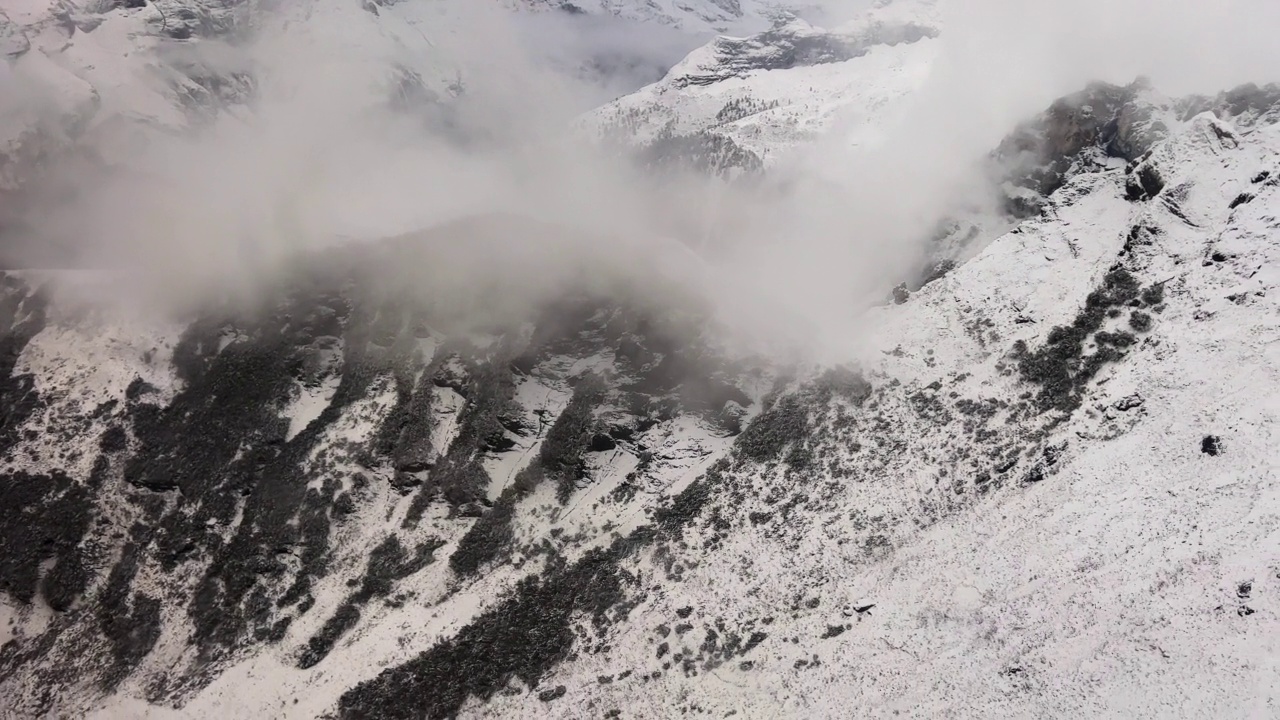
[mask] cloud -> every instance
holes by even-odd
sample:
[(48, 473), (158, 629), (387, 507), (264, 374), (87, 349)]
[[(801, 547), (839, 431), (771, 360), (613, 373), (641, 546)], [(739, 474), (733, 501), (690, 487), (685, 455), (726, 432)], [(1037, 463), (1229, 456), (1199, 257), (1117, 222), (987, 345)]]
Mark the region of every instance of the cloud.
[(1166, 94), (1213, 93), (1247, 82), (1280, 81), (1280, 45), (1267, 38), (1280, 23), (1280, 5), (1259, 0), (1232, 0), (1222, 4), (1175, 0), (979, 0), (898, 3), (879, 3), (872, 13), (910, 17), (913, 4), (921, 17), (935, 17), (943, 32), (917, 56), (929, 65), (927, 77), (914, 91), (881, 109), (882, 119), (870, 136), (858, 124), (866, 112), (854, 104), (852, 125), (841, 126), (783, 167), (792, 184), (785, 198), (761, 212), (765, 227), (736, 259), (743, 282), (766, 291), (776, 305), (787, 306), (812, 321), (823, 341), (840, 346), (853, 331), (851, 321), (868, 302), (867, 292), (882, 293), (886, 284), (906, 277), (920, 264), (925, 241), (948, 213), (987, 209), (995, 198), (986, 179), (986, 157), (1017, 124), (1035, 115), (1055, 100), (1099, 79), (1123, 85), (1146, 75)]
[(673, 66), (690, 52), (710, 40), (712, 35), (687, 32), (666, 26), (629, 20), (610, 15), (576, 14), (562, 12), (515, 14), (510, 21), (531, 62), (542, 63), (577, 80), (582, 91), (583, 104), (573, 109), (582, 112), (659, 80)]
[[(672, 176), (657, 184), (626, 163), (585, 143), (568, 129), (574, 115), (610, 94), (631, 89), (683, 55), (698, 38), (610, 19), (510, 15), (489, 2), (387, 3), (376, 16), (350, 1), (319, 0), (264, 10), (252, 39), (230, 43), (161, 44), (158, 56), (173, 67), (194, 64), (221, 72), (243, 69), (256, 79), (252, 107), (226, 112), (186, 133), (150, 133), (146, 146), (91, 174), (78, 164), (63, 175), (76, 191), (39, 199), (50, 208), (32, 228), (45, 242), (74, 243), (92, 262), (138, 271), (160, 296), (186, 298), (208, 289), (264, 283), (299, 250), (408, 232), (487, 213), (521, 214), (574, 228), (582, 238), (675, 236), (698, 248), (708, 223), (719, 225), (729, 250), (703, 253), (697, 277), (741, 320), (775, 332), (807, 324), (821, 336), (838, 337), (872, 294), (913, 270), (938, 219), (958, 207), (982, 205), (981, 160), (1016, 123), (1095, 78), (1124, 82), (1146, 74), (1168, 92), (1213, 91), (1244, 81), (1280, 79), (1279, 51), (1266, 35), (1280, 22), (1280, 8), (1261, 0), (1229, 0), (1211, 4), (1186, 0), (959, 0), (914, 3), (941, 20), (942, 36), (919, 44), (929, 73), (918, 90), (888, 106), (874, 142), (850, 143), (846, 127), (778, 164), (776, 183), (728, 188), (693, 176)], [(558, 246), (528, 272), (547, 274), (561, 262), (599, 256)], [(822, 17), (832, 22), (854, 20), (865, 4), (829, 2)], [(911, 0), (900, 0), (872, 12), (911, 15)]]

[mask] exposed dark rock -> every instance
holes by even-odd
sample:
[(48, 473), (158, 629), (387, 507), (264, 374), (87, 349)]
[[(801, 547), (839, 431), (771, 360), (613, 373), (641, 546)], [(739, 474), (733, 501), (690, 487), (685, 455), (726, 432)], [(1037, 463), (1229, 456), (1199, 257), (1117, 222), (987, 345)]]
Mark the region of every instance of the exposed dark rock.
[(1184, 121), (1204, 112), (1213, 112), (1217, 117), (1229, 119), (1238, 124), (1249, 125), (1257, 118), (1273, 108), (1280, 102), (1280, 85), (1272, 84), (1260, 86), (1250, 82), (1220, 93), (1216, 97), (1192, 96), (1178, 102), (1180, 119)]
[[(78, 546), (88, 530), (95, 514), (94, 499), (88, 488), (59, 471), (45, 476), (18, 471), (0, 474), (0, 506), (5, 510), (0, 515), (0, 590), (22, 604), (31, 603), (39, 589), (54, 610), (65, 611), (82, 595), (92, 578), (92, 573), (86, 568)], [(41, 579), (41, 565), (50, 561), (53, 567)]]
[(1167, 136), (1169, 130), (1157, 117), (1157, 107), (1146, 97), (1151, 88), (1143, 79), (1127, 86), (1093, 83), (1081, 92), (1060, 99), (1038, 117), (1024, 124), (1004, 141), (993, 155), (1013, 185), (1031, 193), (1031, 197), (1021, 194), (1009, 195), (1014, 217), (1027, 217), (1038, 213), (1040, 203), (1059, 189), (1076, 173), (1099, 165), (1088, 154), (1135, 162), (1149, 151), (1154, 144)]
[(45, 328), (48, 299), (43, 289), (32, 290), (25, 282), (0, 271), (0, 456), (5, 456), (19, 439), (20, 428), (29, 416), (43, 404), (34, 386), (34, 379), (29, 375), (14, 375), (18, 358), (29, 342)]
[(714, 50), (718, 58), (718, 65), (705, 73), (685, 76), (676, 80), (677, 87), (712, 84), (753, 71), (786, 69), (842, 62), (863, 56), (876, 46), (907, 44), (937, 36), (937, 31), (930, 27), (913, 23), (895, 24), (884, 23), (873, 26), (858, 35), (847, 35), (817, 31), (790, 18), (784, 18), (768, 31), (746, 38), (720, 37), (715, 42)]
[(298, 666), (304, 669), (316, 665), (329, 653), (340, 638), (358, 623), (361, 615), (359, 608), (375, 598), (388, 596), (396, 581), (414, 574), (434, 561), (434, 552), (444, 543), (436, 539), (419, 545), (412, 556), (404, 548), (396, 536), (390, 535), (371, 552), (364, 575), (360, 582), (359, 589), (345, 600), (323, 626), (318, 633), (310, 638), (298, 661)]
[(1125, 412), (1141, 406), (1144, 402), (1141, 396), (1135, 394), (1123, 398), (1115, 403), (1114, 407), (1119, 410)]
[(635, 151), (635, 160), (638, 165), (652, 172), (659, 173), (675, 170), (685, 170), (707, 175), (724, 176), (734, 172), (742, 172), (749, 175), (761, 173), (764, 169), (764, 161), (759, 155), (741, 146), (730, 137), (709, 131), (687, 134), (678, 134), (665, 127), (655, 138)]
[(1203, 438), (1200, 445), (1201, 453), (1213, 456), (1217, 456), (1223, 453), (1223, 449), (1221, 440), (1218, 436), (1208, 435)]
[(838, 625), (828, 625), (821, 637), (821, 639), (827, 639), (839, 636), (849, 629), (851, 626), (844, 624)]
[(125, 395), (128, 400), (133, 401), (137, 400), (144, 395), (156, 393), (157, 389), (152, 385), (142, 380), (141, 377), (136, 378), (127, 386)]
[(550, 702), (563, 696), (566, 692), (566, 687), (563, 685), (558, 685), (555, 688), (543, 691), (538, 694), (538, 699), (542, 702)]
[(463, 575), (474, 574), (484, 565), (494, 560), (509, 547), (514, 538), (514, 532), (511, 526), (514, 514), (515, 498), (507, 496), (500, 498), (498, 502), (476, 521), (460, 541), (455, 551), (450, 557), (449, 563), (454, 572)]
[(486, 700), (504, 688), (513, 676), (535, 690), (548, 670), (567, 658), (576, 640), (571, 626), (578, 613), (585, 613), (595, 625), (605, 626), (621, 618), (615, 610), (624, 604), (626, 587), (634, 581), (617, 567), (620, 560), (631, 553), (639, 539), (617, 541), (607, 550), (593, 550), (571, 565), (553, 565), (544, 577), (529, 576), (518, 584), (508, 599), (481, 615), (457, 633), (407, 663), (387, 670), (345, 692), (338, 705), (343, 718), (429, 718), (433, 720), (454, 717), (470, 696)]
[(1125, 198), (1132, 202), (1149, 200), (1155, 198), (1164, 188), (1165, 182), (1160, 172), (1152, 162), (1148, 160), (1139, 164), (1126, 173)]
[(102, 452), (107, 453), (116, 453), (128, 448), (128, 436), (124, 429), (116, 424), (104, 431), (99, 441), (99, 447)]
[(106, 584), (96, 599), (95, 615), (100, 629), (111, 649), (111, 663), (100, 681), (104, 689), (113, 689), (144, 659), (158, 640), (161, 631), (159, 601), (142, 593), (130, 595), (130, 587), (142, 561), (142, 552), (152, 533), (145, 526), (135, 525), (118, 561), (109, 575)]
[(557, 419), (548, 433), (540, 450), (539, 461), (548, 477), (555, 479), (557, 486), (557, 498), (561, 504), (566, 504), (578, 481), (585, 476), (584, 454), (589, 448), (596, 434), (593, 413), (605, 397), (605, 386), (598, 377), (588, 376), (579, 380), (569, 404)]
[[(1037, 401), (1041, 409), (1070, 412), (1079, 406), (1085, 386), (1106, 364), (1124, 357), (1123, 349), (1133, 344), (1135, 336), (1122, 332), (1101, 332), (1109, 309), (1128, 306), (1143, 294), (1136, 279), (1124, 268), (1116, 266), (1106, 276), (1101, 287), (1089, 294), (1085, 304), (1071, 325), (1055, 327), (1049, 334), (1045, 345), (1039, 351), (1029, 352), (1024, 344), (1015, 345), (1014, 354), (1018, 357), (1019, 369), (1024, 379), (1041, 387)], [(1085, 355), (1085, 343), (1092, 335), (1098, 347), (1091, 355)]]
[(592, 436), (588, 449), (589, 452), (607, 452), (617, 448), (617, 443), (610, 435), (602, 433), (598, 433)]

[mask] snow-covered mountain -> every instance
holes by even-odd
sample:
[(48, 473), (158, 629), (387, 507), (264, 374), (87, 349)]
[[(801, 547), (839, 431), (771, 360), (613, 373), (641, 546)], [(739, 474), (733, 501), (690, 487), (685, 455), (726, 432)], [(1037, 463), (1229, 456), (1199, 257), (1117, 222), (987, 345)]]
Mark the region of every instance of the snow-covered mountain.
[(857, 126), (867, 139), (889, 117), (892, 104), (913, 92), (926, 77), (936, 49), (931, 41), (939, 32), (929, 13), (888, 13), (890, 5), (870, 12), (860, 21), (835, 30), (822, 30), (795, 16), (782, 19), (766, 31), (745, 37), (721, 37), (696, 51), (669, 71), (663, 80), (599, 108), (583, 120), (587, 129), (634, 144), (670, 144), (670, 138), (699, 136), (719, 138), (740, 150), (733, 162), (742, 167), (759, 167), (830, 131), (838, 121), (843, 129)]
[[(0, 274), (0, 617), (0, 699), (18, 717), (258, 718), (1067, 716), (1267, 717), (1279, 710), (1280, 538), (1277, 437), (1280, 416), (1280, 87), (1243, 86), (1212, 97), (1169, 98), (1144, 81), (1087, 86), (1005, 132), (989, 156), (1004, 202), (981, 242), (953, 227), (944, 262), (902, 283), (889, 302), (850, 313), (840, 364), (756, 352), (726, 326), (702, 259), (677, 242), (619, 241), (515, 215), (484, 216), (407, 235), (305, 252), (258, 293), (169, 312), (121, 299), (119, 274), (19, 269)], [(580, 126), (654, 156), (696, 160), (708, 142), (752, 159), (728, 165), (765, 176), (809, 142), (873, 143), (929, 74), (945, 30), (924, 4), (880, 4), (859, 21), (828, 31), (790, 17), (757, 34), (713, 40), (650, 86), (581, 117)], [(91, 147), (86, 134), (137, 118), (138, 97), (185, 131), (175, 91), (193, 78), (146, 59), (157, 32), (151, 6), (102, 8), (89, 32), (9, 18), (10, 66), (71, 88), (42, 118), (86, 117), (58, 147)], [(408, 1), (351, 9), (351, 25), (417, 49)], [(139, 78), (122, 87), (86, 76), (67, 54), (108, 47), (107, 38), (141, 48), (99, 58), (138, 64), (100, 76)], [(234, 29), (243, 6), (228, 4), (194, 17), (189, 45)], [(444, 51), (411, 69), (446, 97), (453, 70)], [(643, 17), (641, 3), (600, 6)], [(217, 112), (237, 112), (234, 88)]]
[(513, 9), (540, 12), (612, 16), (631, 21), (667, 26), (693, 33), (720, 32), (747, 29), (756, 29), (785, 14), (818, 8), (818, 3), (801, 0), (686, 0), (648, 0), (641, 2), (622, 0), (504, 0)]

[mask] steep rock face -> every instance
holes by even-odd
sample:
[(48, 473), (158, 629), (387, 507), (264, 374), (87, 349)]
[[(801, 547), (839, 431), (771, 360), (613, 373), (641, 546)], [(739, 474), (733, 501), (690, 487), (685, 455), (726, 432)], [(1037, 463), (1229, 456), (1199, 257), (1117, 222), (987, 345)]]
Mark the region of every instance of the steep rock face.
[(7, 14), (0, 12), (0, 53), (9, 58), (15, 58), (30, 50), (30, 42), (22, 28), (9, 18)]
[(1029, 191), (1029, 195), (1014, 194), (1009, 209), (1016, 216), (1025, 217), (1038, 211), (1042, 201), (1065, 184), (1073, 174), (1091, 167), (1101, 167), (1110, 158), (1132, 163), (1166, 137), (1174, 114), (1172, 101), (1160, 98), (1143, 80), (1124, 87), (1098, 83), (1079, 93), (1060, 99), (1038, 117), (1022, 126), (1002, 143), (995, 153), (996, 160), (1009, 166), (1009, 182), (1019, 190)]
[[(0, 518), (0, 699), (17, 716), (182, 717), (563, 717), (698, 714), (755, 718), (911, 715), (1239, 715), (1270, 704), (1277, 619), (1276, 288), (1280, 140), (1275, 88), (1247, 86), (1210, 98), (1167, 100), (1141, 85), (1089, 87), (1020, 128), (995, 155), (1011, 167), (1025, 221), (962, 264), (933, 267), (847, 331), (864, 342), (850, 366), (793, 369), (720, 349), (705, 310), (647, 275), (612, 274), (635, 257), (601, 261), (599, 244), (517, 244), (525, 235), (561, 235), (526, 222), (470, 225), (450, 237), (479, 245), (479, 270), (435, 236), (402, 238), (309, 257), (258, 304), (219, 303), (179, 322), (84, 304), (61, 277), (25, 271), (0, 275), (0, 501), (12, 511)], [(887, 99), (908, 91), (915, 76), (880, 72), (926, 58), (932, 39), (877, 45), (838, 61), (828, 33), (813, 47), (802, 31), (776, 43), (739, 42), (726, 57), (747, 64), (709, 85), (657, 86), (601, 112), (655, 112), (636, 126), (656, 166), (692, 158), (708, 171), (764, 169), (772, 149), (803, 136), (785, 117), (821, 126), (820, 93)], [(381, 18), (399, 5), (382, 1), (358, 12)], [(406, 97), (426, 86), (407, 75)]]
[[(678, 706), (720, 715), (849, 717), (926, 707), (932, 712), (1115, 712), (1122, 685), (1131, 710), (1156, 712), (1165, 698), (1214, 714), (1256, 697), (1275, 628), (1272, 569), (1275, 396), (1274, 323), (1278, 126), (1260, 120), (1244, 126), (1206, 112), (1170, 126), (1137, 167), (1082, 168), (1051, 194), (1043, 211), (901, 303), (871, 310), (855, 332), (866, 340), (855, 368), (784, 369), (731, 361), (707, 342), (697, 305), (647, 305), (574, 272), (522, 312), (475, 324), (486, 289), (436, 305), (419, 268), (448, 265), (410, 238), (315, 259), (258, 308), (225, 307), (177, 325), (126, 325), (104, 312), (86, 314), (31, 273), (5, 279), (5, 398), (3, 492), (21, 511), (0, 528), (8, 639), (0, 665), (0, 692), (19, 713), (173, 714), (179, 716), (389, 717), (647, 715)], [(489, 256), (518, 270), (530, 259), (498, 241)], [(1224, 661), (1242, 670), (1206, 685), (1204, 667)], [(1161, 181), (1137, 195), (1127, 190), (1146, 165)], [(1113, 669), (1099, 679), (1079, 658)], [(43, 534), (22, 532), (37, 517)]]
[(698, 340), (702, 322), (696, 308), (652, 306), (603, 293), (599, 284), (561, 285), (553, 298), (481, 327), (472, 322), (479, 307), (426, 302), (420, 273), (396, 269), (443, 261), (428, 238), (392, 241), (384, 248), (317, 258), (301, 267), (258, 307), (213, 309), (178, 327), (118, 327), (108, 311), (87, 315), (67, 299), (52, 303), (37, 292), (39, 277), (5, 276), (4, 457), (0, 486), (14, 509), (3, 526), (6, 641), (2, 667), (5, 698), (25, 713), (70, 712), (101, 693), (138, 691), (152, 702), (178, 702), (214, 679), (231, 661), (275, 647), (297, 667), (325, 672), (324, 660), (338, 643), (390, 608), (455, 601), (478, 571), (534, 563), (557, 552), (527, 515), (565, 515), (587, 496), (609, 509), (561, 522), (576, 543), (602, 541), (652, 494), (713, 459), (737, 428), (721, 419), (726, 406), (751, 407), (741, 370)]
[[(906, 303), (874, 313), (862, 375), (836, 372), (800, 381), (769, 397), (727, 457), (656, 516), (652, 530), (566, 571), (587, 581), (604, 561), (637, 583), (614, 585), (582, 610), (577, 640), (563, 662), (538, 677), (494, 668), (487, 677), (506, 678), (506, 690), (469, 688), (484, 704), (470, 704), (433, 682), (452, 668), (475, 668), (462, 648), (483, 646), (499, 619), (480, 617), (455, 638), (343, 695), (344, 716), (572, 716), (586, 712), (651, 714), (671, 705), (719, 716), (879, 717), (888, 712), (1055, 714), (1074, 708), (1159, 714), (1172, 697), (1181, 709), (1231, 714), (1243, 695), (1265, 705), (1273, 606), (1275, 522), (1249, 523), (1274, 502), (1276, 375), (1272, 359), (1276, 188), (1264, 171), (1280, 161), (1276, 126), (1245, 130), (1203, 113), (1150, 149), (1168, 185), (1152, 199), (1128, 200), (1121, 168), (1078, 174), (1054, 194), (1046, 211)], [(504, 618), (537, 601), (540, 585), (503, 605)], [(1233, 666), (1224, 686), (1204, 684), (1205, 666)], [(1233, 427), (1237, 460), (1213, 427)], [(626, 608), (626, 625), (604, 622), (614, 608)], [(1255, 199), (1236, 203), (1242, 187)]]
[(1197, 96), (1175, 99), (1164, 97), (1142, 79), (1124, 87), (1097, 82), (1079, 93), (1060, 99), (1039, 116), (1022, 125), (1002, 143), (993, 155), (1007, 184), (1008, 212), (1021, 219), (1039, 212), (1045, 199), (1077, 174), (1106, 167), (1109, 162), (1123, 162), (1134, 168), (1145, 160), (1149, 151), (1168, 136), (1171, 128), (1206, 112), (1245, 128), (1273, 123), (1275, 109), (1280, 101), (1280, 88), (1272, 86), (1243, 85), (1210, 98)]
[(879, 22), (868, 25), (857, 32), (834, 32), (819, 30), (800, 19), (788, 18), (777, 23), (767, 31), (745, 38), (720, 37), (705, 50), (709, 58), (684, 63), (671, 73), (671, 81), (676, 88), (711, 85), (732, 78), (740, 78), (752, 72), (783, 70), (845, 62), (866, 55), (873, 47), (915, 43), (923, 39), (937, 37), (937, 31), (932, 27), (917, 23), (889, 24)]

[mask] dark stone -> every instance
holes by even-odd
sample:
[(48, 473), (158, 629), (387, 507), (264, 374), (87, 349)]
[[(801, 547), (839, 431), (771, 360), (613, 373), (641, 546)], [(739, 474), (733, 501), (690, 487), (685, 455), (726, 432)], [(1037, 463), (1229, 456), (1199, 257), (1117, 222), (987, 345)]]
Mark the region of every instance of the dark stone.
[(1155, 198), (1164, 189), (1165, 183), (1163, 177), (1155, 166), (1148, 161), (1141, 164), (1126, 177), (1125, 198), (1131, 202), (1145, 201)]
[(116, 453), (127, 449), (128, 445), (128, 438), (127, 434), (123, 428), (117, 425), (113, 425), (104, 431), (99, 441), (99, 448), (104, 453)]
[(566, 504), (575, 487), (576, 481), (585, 475), (584, 456), (594, 438), (594, 411), (604, 401), (605, 389), (600, 379), (594, 376), (588, 376), (579, 380), (569, 404), (556, 420), (545, 439), (539, 453), (539, 460), (547, 476), (557, 481), (557, 498), (561, 504)]
[(149, 383), (145, 382), (142, 378), (137, 377), (127, 386), (125, 394), (127, 400), (131, 401), (135, 401), (147, 394), (154, 394), (158, 392), (157, 388)]
[(1135, 394), (1123, 398), (1115, 403), (1114, 407), (1119, 410), (1125, 412), (1141, 406), (1144, 401), (1142, 397)]
[(29, 375), (15, 375), (14, 371), (19, 357), (29, 342), (45, 328), (48, 300), (43, 290), (33, 290), (20, 280), (0, 271), (0, 280), (4, 281), (0, 288), (0, 456), (4, 455), (21, 439), (20, 430), (23, 424), (32, 413), (44, 404), (35, 388), (34, 378)]
[(312, 667), (320, 662), (328, 653), (339, 638), (359, 621), (360, 611), (354, 604), (347, 602), (340, 606), (333, 616), (328, 619), (317, 634), (311, 637), (306, 648), (298, 661), (298, 668), (305, 669)]
[(845, 623), (840, 625), (828, 625), (821, 637), (821, 639), (827, 639), (839, 636), (851, 627)]
[(469, 400), (459, 423), (458, 435), (432, 471), (429, 483), (422, 488), (414, 498), (406, 517), (406, 527), (415, 525), (433, 500), (440, 498), (454, 508), (476, 501), (484, 496), (491, 480), (480, 461), (480, 454), (486, 452), (505, 452), (515, 445), (508, 436), (502, 420), (519, 414), (514, 403), (515, 380), (508, 358), (495, 358), (485, 363), (472, 363), (467, 366), (464, 380), (442, 371), (432, 380), (436, 387), (452, 387)]
[(155, 645), (161, 633), (160, 601), (140, 592), (131, 596), (129, 590), (142, 559), (141, 554), (152, 533), (146, 526), (135, 525), (119, 561), (112, 570), (102, 591), (98, 596), (95, 613), (99, 628), (108, 642), (111, 653), (111, 663), (102, 678), (103, 689), (113, 689), (142, 661)]
[(594, 434), (588, 447), (588, 452), (605, 452), (613, 450), (617, 448), (617, 442), (609, 435), (601, 433)]
[(497, 503), (476, 521), (462, 538), (449, 560), (450, 568), (459, 575), (471, 575), (477, 573), (480, 568), (498, 558), (510, 545), (514, 539), (514, 531), (511, 524), (513, 519), (516, 497), (504, 493)]
[[(1044, 347), (1034, 352), (1021, 351), (1018, 367), (1023, 379), (1041, 386), (1037, 403), (1042, 410), (1057, 410), (1070, 413), (1080, 405), (1086, 385), (1102, 367), (1123, 357), (1120, 349), (1132, 345), (1135, 339), (1131, 334), (1100, 332), (1110, 309), (1126, 306), (1141, 295), (1137, 280), (1123, 267), (1115, 266), (1105, 276), (1102, 286), (1089, 294), (1085, 304), (1071, 325), (1054, 327), (1049, 333)], [(1097, 339), (1098, 349), (1091, 355), (1085, 356), (1085, 343), (1091, 335)]]
[[(60, 472), (40, 476), (20, 471), (0, 474), (0, 524), (0, 590), (22, 604), (30, 604), (39, 588), (54, 610), (66, 610), (82, 594), (92, 578), (80, 555), (79, 544), (87, 532), (95, 515), (94, 499), (88, 489)], [(41, 564), (53, 561), (53, 567), (41, 582), (40, 577)]]
[(519, 582), (509, 598), (483, 613), (458, 632), (412, 660), (387, 670), (344, 693), (337, 708), (342, 718), (425, 718), (437, 720), (454, 717), (471, 696), (486, 701), (507, 686), (513, 676), (534, 689), (549, 670), (569, 656), (576, 638), (572, 628), (578, 614), (585, 613), (600, 627), (610, 623), (610, 611), (624, 600), (623, 582), (632, 582), (618, 567), (618, 562), (634, 548), (634, 541), (617, 541), (610, 549), (593, 549), (572, 565), (554, 564), (544, 577), (531, 576)]
[(1212, 456), (1219, 456), (1223, 451), (1221, 440), (1218, 436), (1209, 435), (1203, 438), (1200, 447), (1202, 453)]
[(566, 687), (563, 685), (559, 685), (554, 688), (538, 693), (538, 699), (543, 702), (550, 702), (565, 695), (566, 691)]
[(298, 661), (298, 666), (303, 669), (313, 667), (326, 657), (340, 638), (358, 623), (361, 616), (359, 609), (373, 599), (389, 595), (396, 581), (414, 574), (434, 561), (434, 552), (444, 543), (434, 539), (418, 545), (413, 555), (409, 554), (395, 535), (390, 535), (370, 553), (365, 572), (358, 584), (358, 590), (349, 597), (310, 640)]
[(1149, 314), (1134, 310), (1130, 315), (1129, 324), (1132, 329), (1138, 332), (1148, 332), (1152, 326), (1152, 319)]

